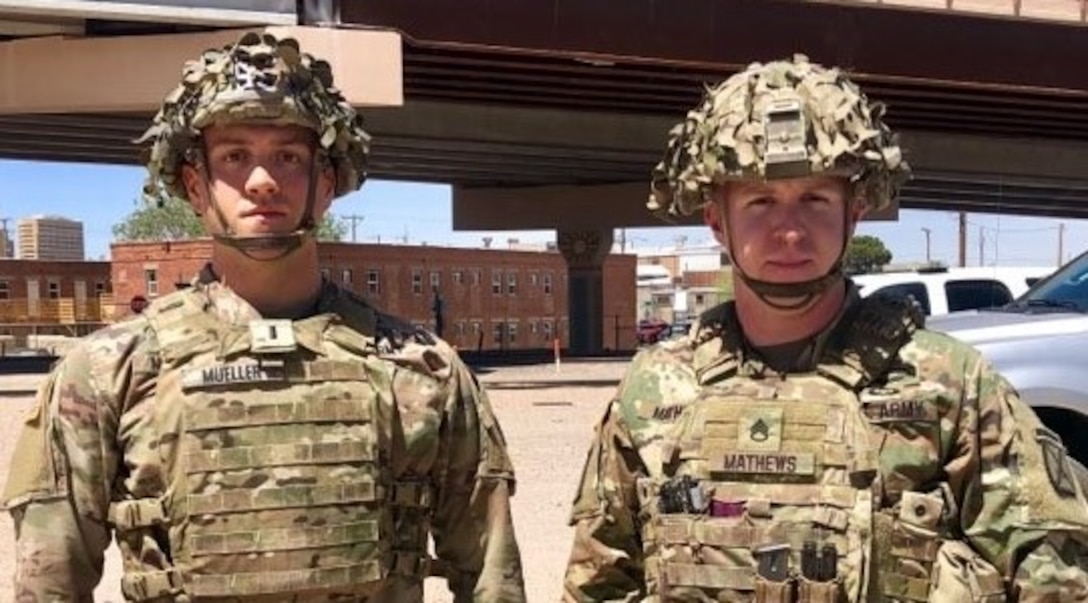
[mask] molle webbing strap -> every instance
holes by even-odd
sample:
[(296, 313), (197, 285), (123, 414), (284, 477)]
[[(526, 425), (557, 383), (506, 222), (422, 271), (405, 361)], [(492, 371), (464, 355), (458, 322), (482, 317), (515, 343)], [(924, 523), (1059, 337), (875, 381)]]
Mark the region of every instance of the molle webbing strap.
[(180, 573), (173, 569), (160, 571), (126, 572), (121, 579), (121, 591), (126, 600), (134, 602), (156, 601), (164, 599), (173, 600), (172, 596), (183, 592), (183, 581)]
[(186, 465), (189, 474), (256, 468), (279, 467), (285, 466), (329, 464), (345, 462), (374, 461), (376, 456), (374, 446), (365, 442), (349, 441), (337, 442), (283, 444), (210, 449), (187, 452)]
[(303, 364), (305, 373), (300, 378), (296, 378), (289, 371), (288, 379), (295, 381), (317, 381), (321, 382), (338, 381), (368, 381), (367, 372), (361, 361), (314, 360)]
[(855, 506), (859, 492), (850, 486), (796, 483), (783, 488), (783, 484), (766, 484), (731, 482), (712, 482), (713, 494), (714, 499), (726, 501), (737, 501), (768, 500), (771, 504), (806, 507), (820, 505), (830, 505), (843, 509), (851, 509)]
[(195, 410), (187, 416), (186, 430), (190, 432), (197, 432), (210, 429), (221, 429), (233, 427), (253, 427), (266, 425), (291, 424), (306, 422), (368, 422), (372, 418), (370, 405), (362, 403), (358, 400), (309, 400), (276, 404), (228, 406)]
[(248, 553), (261, 553), (300, 550), (314, 547), (347, 546), (365, 542), (378, 542), (378, 523), (375, 519), (351, 523), (313, 527), (296, 527), (224, 533), (202, 533), (190, 539), (190, 549), (194, 556)]
[(806, 603), (838, 603), (839, 599), (840, 585), (836, 582), (816, 582), (802, 579), (799, 583), (798, 588), (798, 601)]
[(190, 515), (233, 513), (241, 511), (249, 511), (336, 505), (358, 502), (377, 502), (379, 498), (375, 483), (370, 479), (363, 481), (360, 477), (358, 482), (322, 486), (300, 485), (231, 491), (222, 491), (210, 494), (189, 495), (187, 499)]
[(882, 574), (883, 590), (883, 596), (892, 599), (911, 601), (923, 603), (929, 601), (930, 585), (930, 580), (926, 578), (909, 577), (885, 570)]
[(272, 572), (223, 574), (217, 575), (194, 575), (188, 593), (194, 597), (229, 597), (233, 598), (266, 594), (280, 594), (303, 591), (325, 589), (338, 586), (349, 588), (356, 585), (382, 580), (381, 564), (375, 560), (356, 564)]
[(140, 499), (115, 501), (110, 504), (108, 512), (108, 522), (119, 531), (123, 531), (163, 524), (168, 522), (168, 515), (160, 498), (144, 498)]
[(763, 579), (757, 579), (755, 583), (755, 592), (754, 603), (794, 603), (796, 600), (794, 594), (794, 584), (792, 581), (774, 582)]
[(687, 545), (695, 543), (722, 548), (751, 549), (764, 545), (769, 542), (789, 544), (793, 549), (800, 550), (804, 540), (812, 537), (810, 522), (781, 522), (772, 525), (760, 526), (737, 524), (727, 525), (695, 519), (663, 516), (659, 525), (653, 529), (661, 543), (668, 545)]
[(715, 589), (727, 589), (753, 591), (755, 587), (755, 572), (753, 568), (747, 567), (732, 567), (687, 563), (674, 563), (666, 561), (662, 563), (662, 581), (669, 587), (684, 586)]

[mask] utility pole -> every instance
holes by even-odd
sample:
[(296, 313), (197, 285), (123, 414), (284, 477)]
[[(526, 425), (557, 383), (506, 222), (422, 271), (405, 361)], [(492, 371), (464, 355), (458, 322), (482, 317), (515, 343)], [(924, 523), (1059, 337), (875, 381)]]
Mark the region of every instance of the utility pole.
[(931, 240), (931, 229), (927, 227), (922, 227), (921, 230), (925, 233), (926, 243), (926, 263), (928, 266), (931, 262), (931, 248), (930, 244)]
[(985, 265), (984, 257), (985, 251), (985, 233), (982, 226), (980, 224), (979, 229), (979, 266), (981, 267)]
[(966, 267), (966, 238), (967, 234), (966, 223), (966, 212), (960, 210), (959, 215), (959, 267)]
[(356, 226), (357, 222), (361, 222), (365, 219), (364, 217), (356, 214), (350, 214), (352, 215), (341, 216), (342, 218), (351, 222), (351, 239), (353, 243), (356, 242)]
[(1064, 243), (1064, 234), (1065, 224), (1059, 222), (1058, 231), (1057, 266), (1059, 267), (1063, 265), (1064, 261), (1064, 251), (1063, 247)]

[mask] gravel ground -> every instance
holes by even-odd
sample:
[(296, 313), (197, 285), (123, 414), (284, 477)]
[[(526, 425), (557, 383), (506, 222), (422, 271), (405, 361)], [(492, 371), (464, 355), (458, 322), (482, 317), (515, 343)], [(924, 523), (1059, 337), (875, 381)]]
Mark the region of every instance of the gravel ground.
[[(552, 364), (491, 368), (482, 368), (478, 371), (505, 432), (519, 481), (513, 504), (514, 523), (521, 548), (529, 601), (533, 603), (559, 600), (562, 575), (572, 536), (566, 522), (570, 504), (593, 427), (626, 366), (626, 360), (602, 360), (598, 361), (565, 361), (559, 370)], [(39, 375), (0, 376), (0, 484), (5, 483), (20, 417), (32, 404), (32, 397), (28, 394), (43, 378)], [(0, 520), (0, 601), (11, 601), (14, 560), (10, 553), (13, 531), (10, 518), (4, 513)], [(122, 601), (119, 589), (120, 569), (116, 551), (110, 550), (104, 577), (94, 599), (101, 603)], [(427, 603), (452, 602), (441, 581), (432, 579), (427, 582)]]

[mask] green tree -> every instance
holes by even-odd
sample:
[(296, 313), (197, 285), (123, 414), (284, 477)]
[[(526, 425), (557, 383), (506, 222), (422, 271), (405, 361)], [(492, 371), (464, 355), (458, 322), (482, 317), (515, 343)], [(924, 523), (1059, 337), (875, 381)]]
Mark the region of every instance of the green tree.
[(844, 271), (849, 275), (854, 275), (880, 271), (883, 267), (891, 262), (892, 254), (878, 237), (867, 235), (858, 235), (853, 237), (847, 248), (844, 260)]
[(121, 222), (114, 225), (112, 229), (115, 237), (122, 241), (168, 241), (190, 239), (205, 236), (205, 231), (200, 219), (196, 216), (187, 202), (180, 199), (172, 198), (162, 204), (148, 203), (136, 201), (136, 209)]
[[(161, 205), (137, 201), (137, 208), (121, 222), (112, 226), (113, 234), (119, 241), (170, 241), (192, 239), (207, 235), (200, 218), (195, 215), (187, 201), (172, 198)], [(316, 236), (321, 241), (340, 241), (344, 239), (348, 228), (344, 221), (331, 214), (327, 214), (317, 227)]]
[(720, 276), (717, 284), (718, 302), (721, 303), (733, 300), (735, 296), (734, 291), (734, 275), (731, 267), (727, 266), (721, 269)]
[(346, 235), (348, 228), (346, 221), (338, 217), (331, 213), (327, 213), (317, 227), (316, 232), (316, 238), (320, 241), (338, 242), (343, 241)]

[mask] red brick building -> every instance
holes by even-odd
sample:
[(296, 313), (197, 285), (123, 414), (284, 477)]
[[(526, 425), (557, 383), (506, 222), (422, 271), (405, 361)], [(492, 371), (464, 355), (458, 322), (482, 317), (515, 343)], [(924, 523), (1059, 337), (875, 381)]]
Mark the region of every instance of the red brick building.
[(104, 262), (0, 259), (0, 325), (33, 324), (47, 325), (57, 323), (69, 324), (77, 322), (100, 322), (99, 300), (110, 293), (110, 263)]
[[(567, 266), (560, 254), (553, 252), (340, 243), (320, 243), (319, 252), (321, 265), (329, 279), (347, 286), (383, 310), (430, 329), (435, 329), (435, 291), (441, 300), (444, 338), (461, 349), (526, 349), (550, 347), (555, 336), (565, 348), (568, 338)], [(111, 246), (113, 287), (117, 303), (125, 306), (134, 295), (156, 296), (165, 294), (188, 282), (211, 255), (211, 240), (205, 239), (180, 242), (116, 243)], [(611, 350), (629, 350), (635, 348), (635, 255), (608, 256), (604, 266), (604, 346)]]

